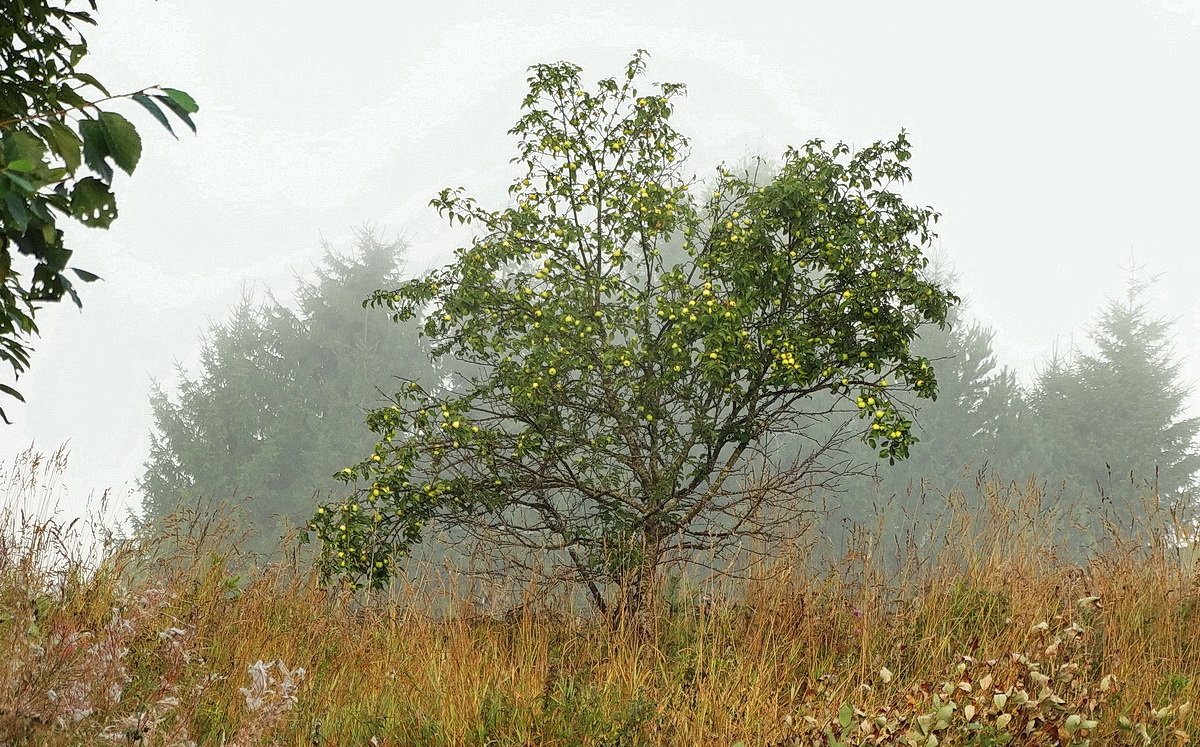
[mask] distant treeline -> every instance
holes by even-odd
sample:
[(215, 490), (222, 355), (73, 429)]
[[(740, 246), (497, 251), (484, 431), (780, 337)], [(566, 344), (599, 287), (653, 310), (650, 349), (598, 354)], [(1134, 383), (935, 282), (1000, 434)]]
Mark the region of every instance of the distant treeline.
[[(861, 464), (822, 497), (830, 529), (866, 523), (896, 534), (949, 492), (984, 475), (1023, 481), (1033, 476), (1063, 501), (1090, 509), (1096, 521), (1135, 522), (1149, 497), (1172, 509), (1190, 508), (1200, 459), (1193, 448), (1200, 420), (1183, 416), (1188, 388), (1180, 382), (1180, 364), (1171, 347), (1171, 325), (1148, 308), (1146, 284), (1131, 277), (1125, 294), (1104, 304), (1089, 335), (1089, 349), (1062, 351), (1043, 363), (1031, 386), (1023, 386), (993, 352), (994, 331), (955, 312), (947, 329), (924, 328), (916, 349), (934, 362), (939, 390), (937, 401), (912, 402), (919, 442), (906, 461), (878, 463), (870, 449), (838, 456), (840, 464)], [(147, 521), (205, 500), (236, 500), (263, 531), (264, 546), (281, 532), (304, 522), (339, 486), (330, 476), (367, 455), (377, 440), (362, 422), (366, 410), (384, 403), (398, 376), (453, 386), (453, 365), (431, 363), (418, 333), (418, 321), (394, 324), (384, 312), (364, 309), (361, 302), (379, 287), (398, 287), (404, 280), (405, 245), (364, 229), (348, 254), (328, 247), (314, 279), (300, 281), (292, 304), (247, 296), (203, 337), (199, 371), (180, 370), (175, 388), (156, 386), (151, 396), (155, 421), (151, 453), (141, 483)], [(791, 438), (776, 444), (773, 463), (785, 467), (806, 446), (803, 438)]]
[[(992, 347), (995, 331), (967, 320), (957, 308), (948, 329), (927, 328), (918, 343), (919, 352), (934, 360), (939, 384), (938, 400), (921, 403), (915, 422), (921, 440), (907, 461), (879, 468), (874, 481), (858, 481), (836, 501), (835, 517), (856, 522), (913, 525), (939, 512), (950, 492), (976, 496), (976, 480), (1034, 481), (1040, 489), (1093, 524), (1098, 537), (1107, 521), (1127, 530), (1140, 522), (1150, 504), (1184, 515), (1194, 506), (1193, 492), (1200, 463), (1194, 447), (1200, 419), (1185, 416), (1185, 401), (1190, 389), (1181, 382), (1181, 364), (1171, 346), (1171, 324), (1153, 312), (1146, 299), (1150, 284), (1131, 275), (1124, 296), (1106, 301), (1095, 318), (1086, 349), (1059, 351), (1041, 364), (1031, 386), (1022, 386), (1012, 370), (998, 362)], [(887, 505), (887, 511), (877, 512), (873, 505)]]

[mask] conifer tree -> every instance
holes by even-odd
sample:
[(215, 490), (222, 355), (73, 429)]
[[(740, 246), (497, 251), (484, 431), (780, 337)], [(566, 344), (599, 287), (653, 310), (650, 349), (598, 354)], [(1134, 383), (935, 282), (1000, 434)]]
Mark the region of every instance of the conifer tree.
[(889, 481), (894, 484), (901, 479), (925, 478), (946, 484), (967, 469), (989, 469), (1004, 473), (1019, 472), (1022, 450), (1018, 431), (1023, 403), (1023, 395), (1013, 372), (997, 363), (992, 346), (994, 331), (978, 323), (967, 323), (955, 309), (950, 329), (927, 328), (917, 345), (919, 351), (939, 365), (940, 396), (936, 401), (920, 403), (916, 431), (924, 446), (909, 460), (889, 470)]
[(1090, 337), (1095, 351), (1076, 354), (1073, 359), (1054, 358), (1042, 373), (1032, 399), (1037, 450), (1041, 457), (1040, 469), (1052, 485), (1065, 485), (1067, 498), (1082, 497), (1100, 515), (1126, 526), (1140, 520), (1144, 498), (1153, 493), (1166, 506), (1181, 507), (1190, 502), (1200, 461), (1194, 446), (1200, 418), (1185, 417), (1185, 401), (1190, 389), (1180, 381), (1181, 363), (1172, 350), (1170, 321), (1153, 316), (1144, 298), (1150, 284), (1131, 279), (1124, 297), (1107, 302)]
[(935, 400), (909, 400), (905, 406), (913, 408), (914, 432), (920, 443), (909, 459), (890, 465), (882, 464), (871, 474), (847, 482), (829, 502), (836, 507), (829, 517), (830, 536), (841, 536), (836, 527), (861, 525), (883, 533), (882, 543), (890, 547), (912, 527), (923, 527), (945, 507), (942, 499), (949, 491), (963, 487), (965, 496), (973, 495), (970, 484), (980, 472), (999, 475), (1006, 479), (1021, 479), (1028, 468), (1030, 443), (1027, 435), (1026, 396), (1011, 370), (998, 364), (992, 346), (994, 331), (984, 325), (966, 320), (959, 307), (951, 309), (948, 327), (923, 326), (913, 348), (937, 366), (940, 396)]
[(331, 475), (346, 461), (372, 446), (371, 434), (362, 426), (366, 410), (383, 400), (379, 392), (393, 389), (392, 376), (429, 377), (428, 356), (419, 351), (415, 326), (397, 330), (384, 313), (363, 308), (362, 302), (381, 281), (402, 283), (402, 244), (383, 242), (371, 231), (362, 231), (353, 254), (341, 255), (329, 247), (313, 281), (300, 282), (294, 310), (272, 299), (259, 303), (245, 297), (226, 321), (213, 327), (203, 345), (199, 374), (193, 378), (181, 371), (177, 398), (158, 385), (152, 395), (155, 425), (151, 454), (141, 483), (147, 519), (164, 515), (181, 505), (195, 505), (201, 498), (247, 500), (244, 506), (260, 526), (290, 526), (290, 520), (307, 517), (315, 506), (314, 495), (332, 487)]

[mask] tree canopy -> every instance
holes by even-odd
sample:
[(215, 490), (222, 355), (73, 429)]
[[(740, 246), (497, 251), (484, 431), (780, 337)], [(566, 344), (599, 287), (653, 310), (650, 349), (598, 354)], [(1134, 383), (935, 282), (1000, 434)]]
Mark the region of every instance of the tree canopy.
[[(911, 422), (894, 404), (898, 390), (932, 398), (937, 390), (933, 367), (910, 349), (918, 325), (944, 323), (955, 296), (922, 274), (936, 213), (909, 205), (892, 189), (909, 180), (907, 137), (858, 149), (815, 141), (785, 153), (778, 173), (764, 185), (722, 168), (707, 199), (697, 199), (681, 171), (688, 141), (669, 124), (682, 84), (660, 84), (648, 95), (636, 89), (647, 59), (639, 52), (620, 76), (586, 89), (575, 64), (534, 65), (523, 114), (511, 132), (518, 142), (511, 206), (490, 212), (458, 189), (447, 189), (432, 203), (448, 220), (479, 226), (478, 236), (447, 266), (395, 289), (376, 292), (372, 301), (405, 320), (420, 315), (434, 355), (451, 357), (474, 369), (446, 392), (412, 381), (367, 419), (380, 441), (368, 458), (342, 471), (355, 494), (320, 510), (310, 525), (324, 542), (326, 571), (380, 585), (434, 519), (487, 538), (491, 547), (526, 550), (588, 588), (598, 609), (638, 602), (663, 559), (714, 548), (770, 526), (801, 503), (808, 467), (825, 454), (829, 444), (816, 444), (797, 464), (747, 470), (774, 434), (793, 432), (831, 416), (826, 393), (856, 415), (856, 431), (883, 459), (903, 459), (914, 441)], [(681, 243), (686, 259), (667, 265), (661, 250), (671, 240)]]
[[(191, 115), (199, 109), (192, 97), (180, 90), (157, 86), (130, 93), (112, 94), (98, 79), (79, 68), (89, 50), (80, 28), (94, 23), (95, 0), (17, 0), (0, 5), (0, 266), (0, 361), (7, 362), (18, 377), (30, 364), (29, 338), (37, 334), (36, 314), (41, 305), (69, 295), (78, 306), (82, 303), (69, 274), (86, 283), (98, 279), (92, 272), (69, 266), (73, 251), (65, 246), (59, 219), (63, 216), (90, 227), (107, 228), (118, 215), (112, 188), (116, 168), (131, 175), (141, 159), (142, 141), (133, 123), (110, 107), (116, 100), (129, 99), (144, 107), (158, 122), (171, 131), (168, 112), (194, 130)], [(0, 392), (22, 400), (16, 388), (0, 383)], [(0, 418), (8, 419), (0, 407)]]

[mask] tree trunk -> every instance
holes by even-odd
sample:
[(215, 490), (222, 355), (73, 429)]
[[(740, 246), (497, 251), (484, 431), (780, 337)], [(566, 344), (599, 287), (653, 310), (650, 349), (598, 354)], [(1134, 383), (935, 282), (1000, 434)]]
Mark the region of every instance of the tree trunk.
[(657, 587), (658, 569), (661, 558), (661, 551), (656, 545), (645, 549), (641, 563), (629, 569), (618, 578), (612, 603), (608, 605), (610, 609), (609, 620), (615, 625), (631, 623), (652, 605)]

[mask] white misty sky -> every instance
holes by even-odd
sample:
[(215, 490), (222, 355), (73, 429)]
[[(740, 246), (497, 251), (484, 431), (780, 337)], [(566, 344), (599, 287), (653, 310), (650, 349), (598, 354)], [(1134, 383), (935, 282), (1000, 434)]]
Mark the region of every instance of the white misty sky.
[(1200, 381), (1200, 241), (1195, 230), (1200, 196), (1200, 111), (1194, 77), (1200, 66), (1200, 0), (1132, 0), (983, 3), (954, 1), (784, 2), (610, 1), (598, 7), (560, 1), (423, 3), (365, 0), (342, 3), (270, 0), (102, 1), (87, 68), (117, 92), (160, 83), (188, 90), (200, 102), (199, 136), (173, 141), (137, 107), (129, 107), (146, 143), (135, 177), (117, 179), (121, 216), (110, 231), (71, 230), (76, 264), (107, 279), (84, 289), (84, 311), (65, 305), (45, 311), (32, 371), (19, 381), (30, 405), (8, 407), (16, 424), (0, 429), (4, 456), (31, 445), (48, 452), (67, 441), (72, 455), (64, 511), (80, 512), (90, 492), (109, 489), (128, 502), (148, 449), (150, 380), (173, 381), (175, 362), (194, 365), (201, 330), (224, 317), (245, 287), (272, 288), (282, 297), (319, 257), (321, 236), (348, 248), (353, 229), (368, 221), (413, 240), (413, 266), (434, 264), (465, 237), (446, 228), (426, 204), (442, 187), (464, 185), (489, 205), (503, 201), (513, 143), (505, 133), (516, 119), (529, 64), (566, 59), (583, 66), (589, 80), (616, 75), (635, 48), (651, 51), (649, 78), (689, 84), (674, 123), (693, 140), (692, 169), (706, 177), (717, 163), (759, 154), (777, 158), (785, 146), (820, 137), (863, 145), (907, 129), (916, 148), (911, 198), (941, 211), (939, 248), (958, 270), (970, 315), (998, 328), (998, 356), (1029, 380), (1053, 346), (1080, 342), (1105, 297), (1121, 293), (1130, 256), (1150, 274), (1163, 274), (1153, 297), (1155, 311), (1177, 320), (1177, 346), (1190, 382)]

